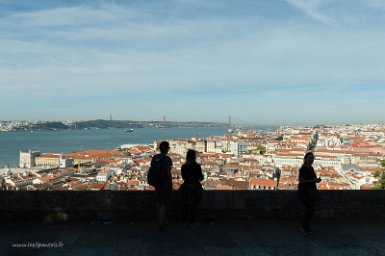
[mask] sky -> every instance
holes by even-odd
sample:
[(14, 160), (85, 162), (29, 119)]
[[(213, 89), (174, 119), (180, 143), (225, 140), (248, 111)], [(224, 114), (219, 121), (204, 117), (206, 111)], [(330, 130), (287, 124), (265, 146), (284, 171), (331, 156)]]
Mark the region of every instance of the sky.
[(162, 120), (164, 115), (169, 121), (203, 121), (226, 122), (230, 114), (234, 123), (276, 125), (369, 123), (385, 123), (385, 12), (385, 0), (241, 0), (237, 1), (197, 0), (67, 1), (54, 0), (42, 1), (0, 0), (0, 120), (75, 120), (108, 119), (110, 114), (117, 120)]

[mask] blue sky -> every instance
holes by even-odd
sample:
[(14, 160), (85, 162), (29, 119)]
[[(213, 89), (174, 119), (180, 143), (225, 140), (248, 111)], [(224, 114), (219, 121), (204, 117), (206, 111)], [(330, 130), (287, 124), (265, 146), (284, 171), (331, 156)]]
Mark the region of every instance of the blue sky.
[(51, 120), (108, 118), (110, 112), (114, 119), (149, 120), (161, 120), (164, 114), (172, 121), (226, 121), (229, 114), (235, 121), (259, 124), (320, 124), (385, 122), (385, 71), (385, 2), (381, 0), (248, 0), (235, 1), (199, 0), (129, 1), (36, 1), (0, 0), (0, 120)]

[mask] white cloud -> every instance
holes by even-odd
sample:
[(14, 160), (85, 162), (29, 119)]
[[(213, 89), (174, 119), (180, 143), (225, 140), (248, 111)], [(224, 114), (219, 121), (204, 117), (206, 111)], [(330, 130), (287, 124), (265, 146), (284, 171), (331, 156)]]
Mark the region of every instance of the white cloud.
[(326, 1), (324, 0), (285, 0), (289, 3), (297, 8), (304, 13), (317, 20), (324, 24), (332, 26), (334, 22), (333, 23), (333, 19), (321, 13), (320, 9), (321, 5)]
[(119, 6), (112, 4), (103, 4), (96, 7), (92, 7), (84, 5), (69, 7), (63, 7), (26, 12), (16, 13), (7, 17), (3, 17), (0, 22), (10, 22), (7, 24), (18, 27), (33, 27), (37, 28), (42, 27), (75, 26), (92, 26), (96, 24), (103, 24), (111, 22), (118, 22), (122, 19), (132, 19), (150, 17), (143, 12), (130, 11), (132, 10), (125, 8), (120, 8)]
[(192, 86), (202, 90), (214, 86), (224, 89), (236, 86), (253, 87), (290, 87), (294, 85), (332, 84), (362, 81), (385, 80), (385, 75), (380, 71), (385, 68), (382, 56), (385, 56), (385, 50), (381, 47), (385, 42), (385, 35), (376, 33), (338, 34), (331, 32), (314, 32), (288, 28), (280, 28), (256, 35), (239, 35), (231, 40), (193, 43), (172, 48), (133, 50), (121, 48), (117, 49), (94, 46), (87, 48), (72, 46), (56, 46), (48, 42), (36, 43), (0, 43), (1, 50), (16, 44), (17, 50), (10, 53), (2, 52), (2, 59), (9, 59), (8, 63), (1, 65), (2, 82), (18, 87), (26, 83), (30, 87), (38, 87), (51, 86), (63, 89), (67, 87), (75, 86), (89, 88), (90, 83), (102, 88), (108, 83), (106, 90), (113, 88), (127, 91), (126, 87), (129, 83), (131, 92), (138, 92), (150, 90), (175, 90), (183, 86)]
[[(167, 16), (164, 7), (160, 13), (147, 9), (131, 8), (114, 5), (102, 5), (97, 7), (80, 6), (14, 14), (0, 19), (0, 94), (8, 95), (8, 99), (0, 104), (11, 103), (21, 98), (26, 98), (25, 103), (30, 102), (30, 98), (41, 99), (50, 98), (69, 108), (76, 102), (76, 108), (83, 101), (91, 105), (88, 109), (101, 111), (107, 105), (118, 110), (124, 108), (124, 104), (116, 102), (123, 99), (133, 109), (150, 113), (157, 110), (156, 104), (160, 105), (159, 94), (166, 95), (172, 103), (161, 112), (184, 111), (184, 102), (190, 101), (197, 105), (201, 102), (200, 113), (205, 113), (204, 107), (212, 109), (212, 117), (219, 113), (221, 109), (244, 105), (252, 112), (263, 114), (253, 104), (255, 99), (265, 104), (278, 99), (291, 105), (290, 98), (298, 100), (299, 96), (320, 93), (323, 98), (332, 98), (355, 85), (362, 86), (385, 82), (385, 48), (385, 32), (373, 29), (368, 31), (304, 24), (302, 17), (290, 22), (254, 19), (254, 17), (232, 17), (214, 16), (195, 18), (185, 18), (176, 8), (169, 11), (179, 15)], [(323, 14), (322, 9), (325, 3), (320, 1), (290, 1), (290, 3), (324, 24), (333, 24), (334, 20)], [(315, 97), (314, 104), (321, 107), (323, 99)], [(96, 100), (103, 100), (103, 104), (93, 105)], [(283, 106), (279, 103), (276, 112)], [(230, 106), (225, 102), (234, 101)]]

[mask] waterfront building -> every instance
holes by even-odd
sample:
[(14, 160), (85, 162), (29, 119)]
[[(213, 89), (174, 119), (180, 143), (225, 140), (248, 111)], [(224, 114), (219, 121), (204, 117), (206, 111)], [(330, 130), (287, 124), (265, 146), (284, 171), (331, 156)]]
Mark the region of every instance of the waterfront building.
[(73, 167), (74, 164), (73, 159), (68, 158), (64, 158), (64, 156), (62, 153), (59, 159), (59, 167), (62, 168), (66, 168)]
[(69, 158), (73, 159), (74, 164), (78, 164), (91, 163), (100, 162), (104, 160), (114, 159), (119, 158), (123, 159), (125, 153), (113, 150), (88, 150), (83, 152), (78, 152), (67, 154), (64, 155), (64, 158)]
[(30, 168), (35, 166), (35, 158), (40, 155), (40, 152), (38, 151), (34, 151), (30, 150), (27, 152), (20, 151), (19, 166), (21, 168)]

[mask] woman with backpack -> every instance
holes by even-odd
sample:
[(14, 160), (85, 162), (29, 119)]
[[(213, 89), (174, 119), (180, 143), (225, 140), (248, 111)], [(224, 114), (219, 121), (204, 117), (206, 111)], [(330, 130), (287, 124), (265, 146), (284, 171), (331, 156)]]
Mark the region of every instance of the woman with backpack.
[(167, 155), (169, 151), (170, 147), (168, 141), (162, 141), (159, 146), (160, 154), (154, 155), (151, 161), (151, 166), (148, 172), (147, 177), (149, 185), (154, 186), (157, 196), (157, 206), (158, 228), (159, 231), (163, 231), (167, 208), (170, 204), (172, 196), (172, 175), (171, 177), (172, 162), (171, 158)]
[(197, 204), (199, 203), (203, 189), (200, 182), (204, 179), (201, 167), (196, 161), (196, 150), (188, 150), (186, 157), (186, 162), (182, 165), (181, 172), (184, 182), (181, 186), (179, 190), (181, 198), (182, 216), (182, 220), (186, 228), (189, 228), (191, 224), (195, 222), (196, 216), (196, 212)]

